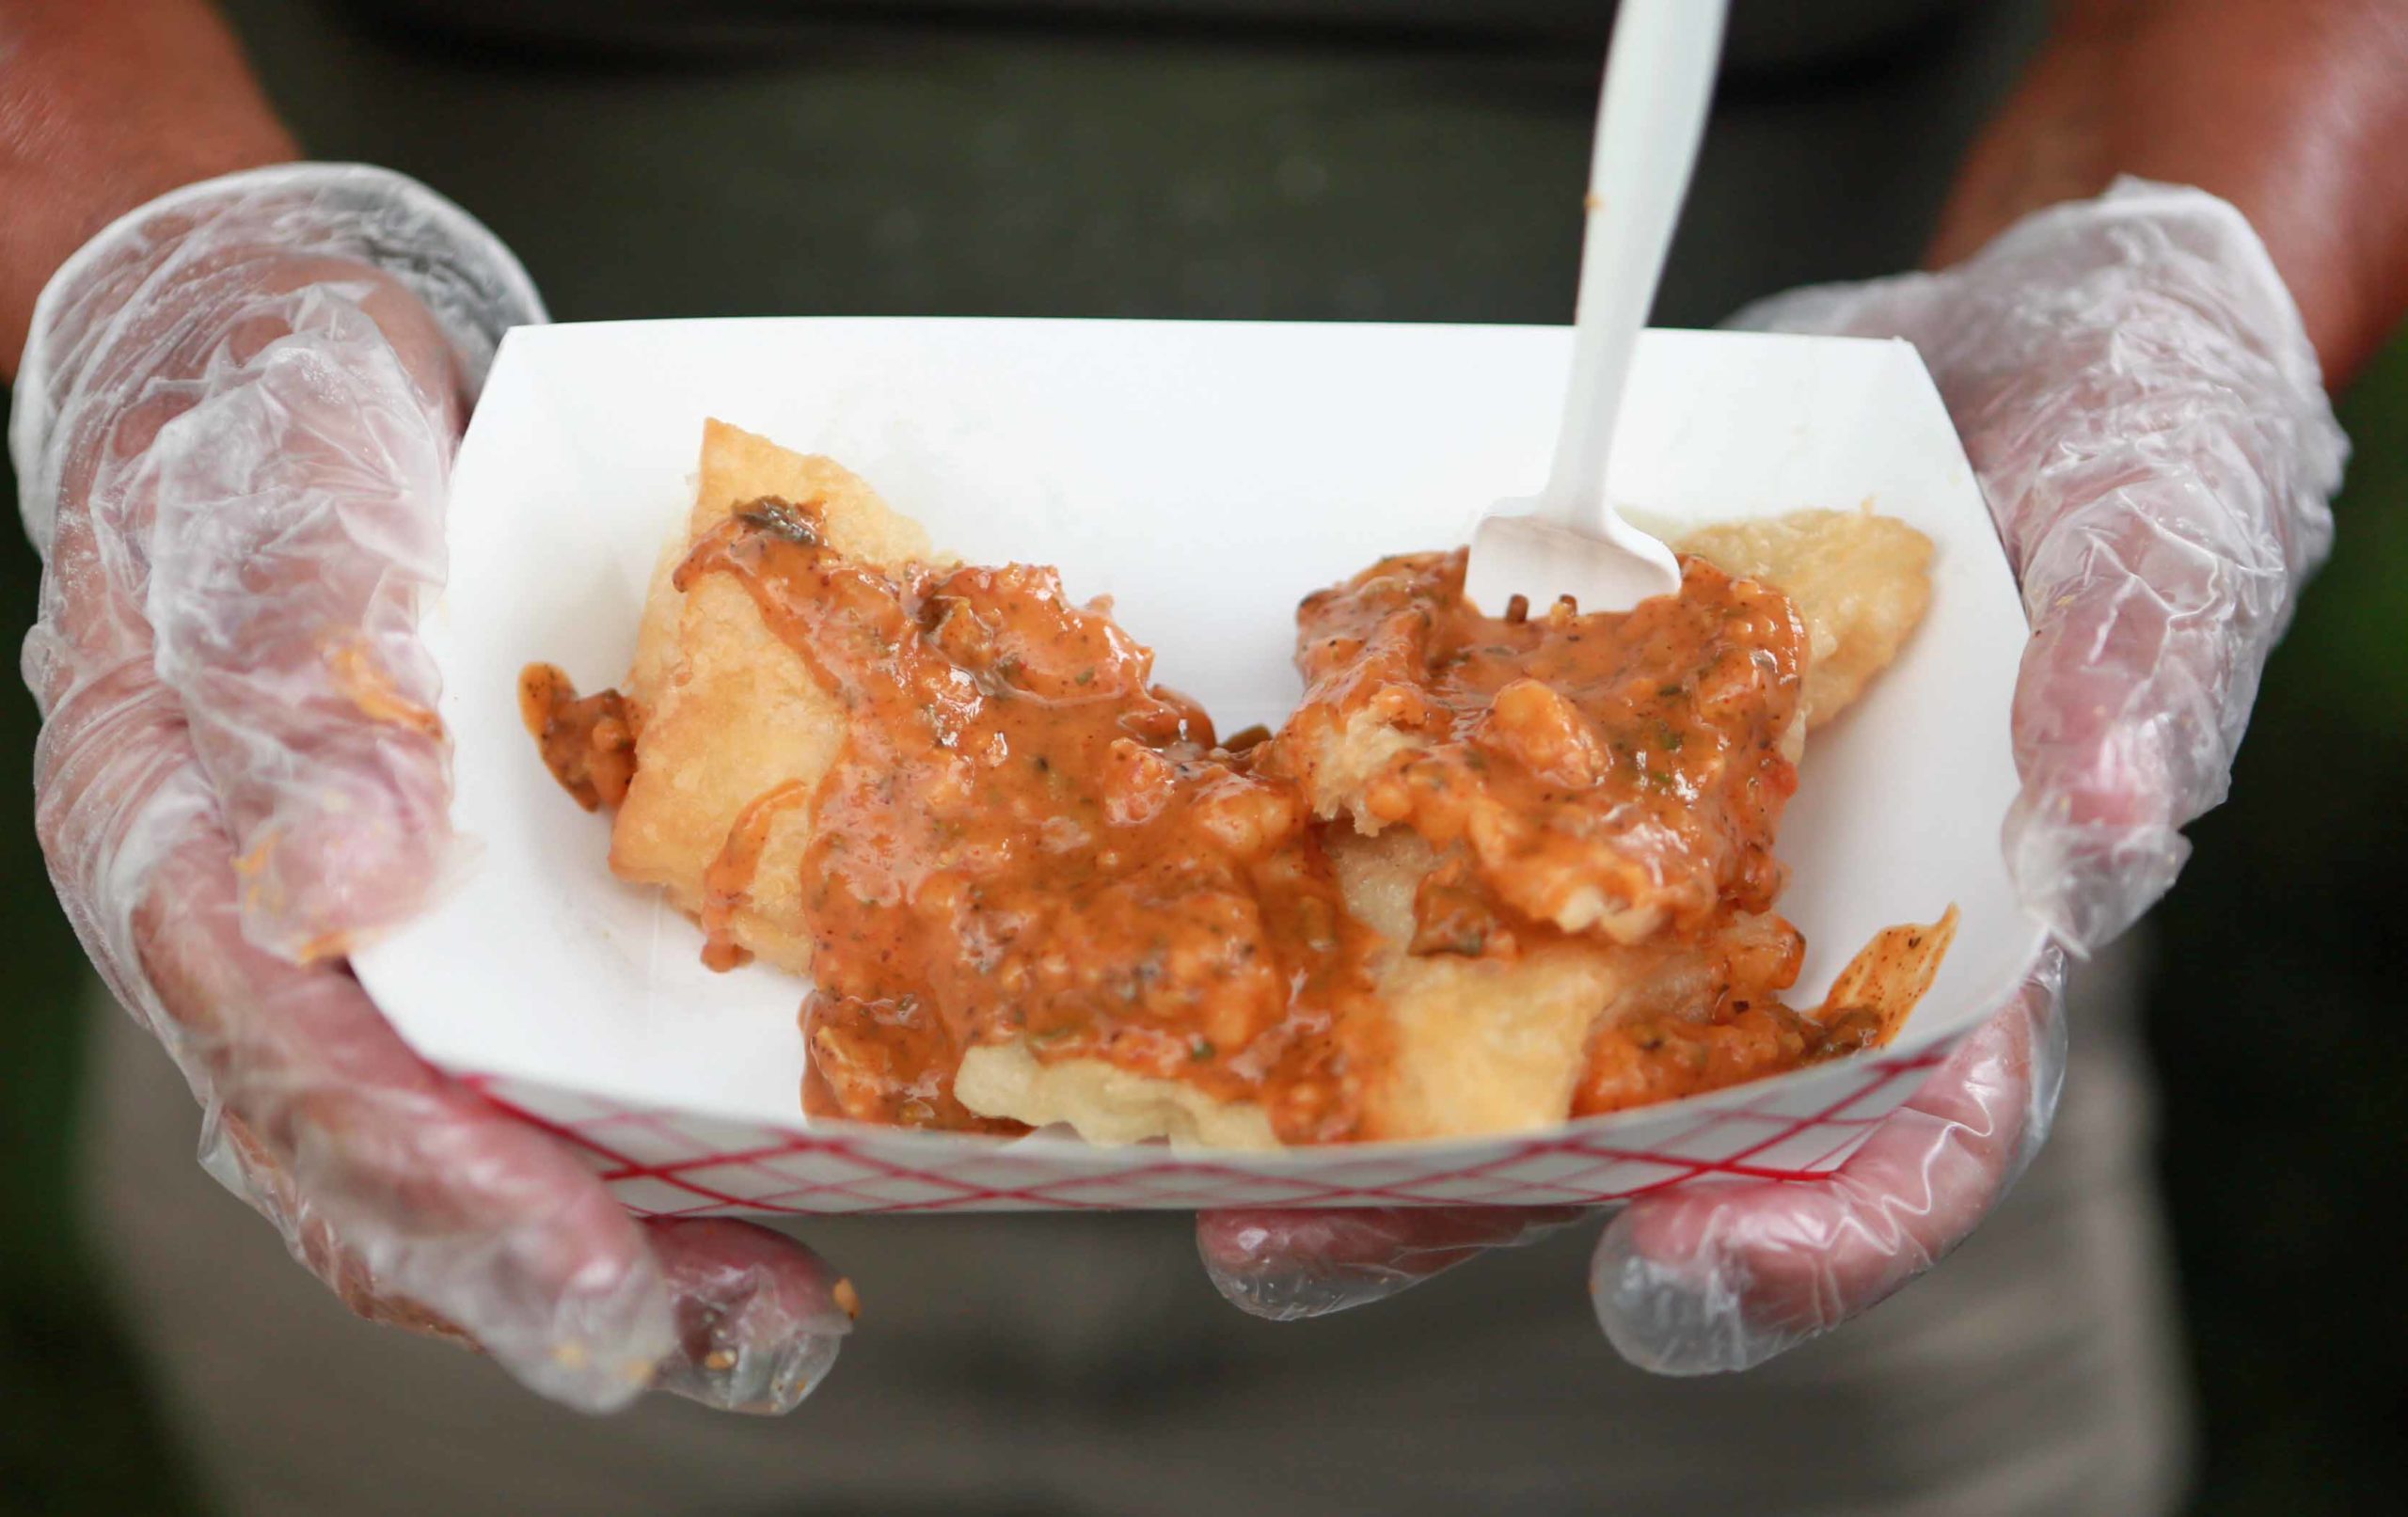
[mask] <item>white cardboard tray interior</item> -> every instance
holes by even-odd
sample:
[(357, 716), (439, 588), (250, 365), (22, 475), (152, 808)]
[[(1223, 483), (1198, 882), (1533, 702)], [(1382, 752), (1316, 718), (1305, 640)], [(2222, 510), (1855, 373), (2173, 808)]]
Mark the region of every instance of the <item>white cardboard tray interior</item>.
[[(849, 466), (967, 561), (1057, 563), (1073, 595), (1112, 594), (1129, 630), (1158, 650), (1157, 677), (1202, 700), (1225, 732), (1281, 719), (1299, 688), (1291, 663), (1294, 602), (1386, 553), (1458, 544), (1487, 501), (1535, 491), (1548, 460), (1569, 340), (1563, 328), (912, 319), (773, 319), (523, 327), (505, 340), (452, 478), (450, 589), (428, 611), (425, 633), (444, 676), (440, 711), (456, 741), (456, 822), (478, 850), (461, 883), (427, 914), (356, 957), (360, 977), (404, 1037), (439, 1067), (645, 1109), (803, 1130), (799, 980), (759, 966), (722, 975), (703, 969), (693, 924), (606, 870), (607, 817), (579, 813), (546, 772), (517, 716), (515, 681), (527, 661), (556, 661), (590, 690), (624, 676), (651, 567), (689, 507), (701, 423), (711, 415)], [(1863, 703), (1812, 742), (1779, 850), (1794, 873), (1781, 905), (1811, 944), (1798, 996), (1809, 1004), (1875, 929), (1961, 909), (1958, 940), (1891, 1054), (1958, 1037), (2014, 989), (2042, 934), (2016, 904), (1998, 834), (2016, 787), (2007, 714), (2025, 624), (2013, 582), (1958, 441), (1916, 354), (1903, 343), (1651, 331), (1640, 346), (1608, 483), (1616, 500), (1655, 519), (1698, 522), (1864, 504), (1914, 524), (1937, 541), (1931, 613)], [(1040, 1134), (1014, 1149), (1030, 1160), (1080, 1146)], [(1315, 1153), (1289, 1155), (1282, 1172), (1309, 1176)], [(963, 1143), (927, 1135), (931, 1161)], [(1446, 1146), (1415, 1146), (1442, 1172)]]

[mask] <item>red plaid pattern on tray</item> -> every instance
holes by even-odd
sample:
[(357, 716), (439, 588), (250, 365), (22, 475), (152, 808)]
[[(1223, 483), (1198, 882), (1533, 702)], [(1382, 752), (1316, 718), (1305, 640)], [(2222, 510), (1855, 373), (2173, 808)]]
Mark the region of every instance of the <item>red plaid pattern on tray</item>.
[(623, 1105), (517, 1080), (467, 1077), (495, 1105), (559, 1138), (579, 1155), (629, 1210), (642, 1215), (879, 1213), (1010, 1210), (1194, 1209), (1233, 1206), (1303, 1208), (1469, 1204), (1524, 1206), (1604, 1204), (1705, 1178), (1808, 1181), (1835, 1170), (1882, 1119), (1905, 1102), (1950, 1051), (1942, 1046), (1906, 1055), (1850, 1061), (1673, 1104), (1526, 1135), (1440, 1143), (1326, 1147), (1269, 1154), (1175, 1152), (1164, 1146), (1098, 1147), (1047, 1138), (1010, 1143), (846, 1126), (785, 1129)]

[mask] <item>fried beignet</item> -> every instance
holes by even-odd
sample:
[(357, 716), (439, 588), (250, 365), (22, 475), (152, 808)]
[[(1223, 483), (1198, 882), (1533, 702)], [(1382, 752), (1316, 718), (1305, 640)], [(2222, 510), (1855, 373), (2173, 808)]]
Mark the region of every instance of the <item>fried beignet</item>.
[(1095, 606), (1073, 605), (1044, 568), (956, 568), (849, 471), (710, 422), (692, 516), (656, 574), (626, 692), (580, 700), (550, 672), (531, 670), (523, 699), (552, 767), (590, 804), (620, 802), (610, 864), (703, 921), (720, 968), (752, 954), (816, 980), (806, 1014), (819, 1110), (869, 1121), (989, 1131), (1064, 1123), (1093, 1143), (1172, 1142), (1228, 1148), (1521, 1131), (1792, 1067), (1883, 1035), (1928, 984), (1950, 927), (1893, 929), (1852, 965), (1824, 1013), (1782, 1006), (1803, 954), (1797, 931), (1769, 909), (1782, 879), (1772, 847), (1805, 727), (1835, 715), (1898, 650), (1926, 604), (1929, 543), (1902, 523), (1831, 511), (1701, 530), (1685, 542), (1686, 592), (1619, 615), (1482, 618), (1460, 603), (1461, 552), (1395, 558), (1307, 601), (1298, 618), (1307, 702), (1268, 742), (1220, 747), (1203, 712), (1150, 683), (1151, 657)]
[[(653, 583), (627, 691), (637, 709), (636, 771), (612, 831), (611, 868), (626, 880), (662, 887), (678, 909), (699, 916), (708, 898), (706, 876), (749, 806), (784, 785), (816, 786), (834, 761), (846, 730), (841, 703), (766, 625), (751, 597), (738, 585), (708, 577), (682, 594), (670, 580), (675, 561), (740, 505), (765, 498), (816, 500), (832, 543), (864, 562), (891, 566), (932, 557), (927, 536), (917, 524), (895, 513), (861, 480), (829, 459), (797, 453), (715, 419), (705, 423), (697, 495), (686, 533)], [(808, 807), (798, 807), (768, 821), (753, 889), (730, 924), (735, 943), (783, 968), (807, 973), (811, 950), (801, 913), (801, 859), (811, 831)]]

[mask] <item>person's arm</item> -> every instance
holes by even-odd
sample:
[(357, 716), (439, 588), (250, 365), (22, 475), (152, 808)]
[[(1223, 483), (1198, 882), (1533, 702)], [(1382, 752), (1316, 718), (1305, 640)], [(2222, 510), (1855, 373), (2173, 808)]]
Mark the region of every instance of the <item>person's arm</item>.
[[(2024, 905), (2077, 952), (2117, 936), (2170, 886), (2188, 849), (2179, 829), (2222, 798), (2264, 662), (2333, 532), (2328, 504), (2347, 450), (2323, 388), (2348, 377), (2396, 324), (2408, 292), (2408, 70), (2400, 64), (2408, 0), (2070, 0), (2058, 36), (1968, 165), (1931, 255), (1935, 273), (1793, 292), (1740, 314), (1736, 325), (1914, 341), (1956, 419), (2034, 620), (2014, 704), (2020, 792), (2002, 836)], [(1823, 1181), (1704, 1183), (1640, 1196), (1604, 1229), (1590, 1278), (1600, 1326), (1625, 1358), (1671, 1374), (1747, 1367), (1840, 1324), (1929, 1269), (1981, 1224), (2047, 1135), (2065, 1061), (2057, 947), (2050, 947), (2027, 986)], [(1500, 1210), (1224, 1213), (1202, 1220), (1198, 1246), (1217, 1286), (1244, 1310), (1279, 1318), (1317, 1315), (1383, 1298), (1493, 1247), (1522, 1243), (1565, 1221), (1560, 1213)]]
[(2034, 66), (1970, 154), (1941, 218), (1928, 261), (1941, 267), (1972, 255), (2020, 217), (2049, 205), (2094, 197), (2121, 174), (2205, 189), (2235, 204), (2263, 239), (2298, 304), (2331, 386), (2343, 387), (2408, 315), (2408, 0), (2061, 0), (2058, 25)]
[(0, 220), (0, 372), (14, 380), (36, 297), (65, 259), (118, 216), (176, 187), (231, 171), (292, 160), (298, 150), (261, 93), (232, 37), (208, 0), (0, 0), (0, 205), (8, 208)]
[(421, 184), (374, 167), (300, 164), (224, 30), (199, 0), (0, 0), (0, 352), (12, 386), (9, 436), (21, 508), (46, 569), (23, 668), (45, 719), (35, 756), (35, 815), (51, 877), (78, 935), (120, 1003), (162, 1041), (195, 1090), (207, 1168), (279, 1228), (290, 1250), (364, 1318), (472, 1342), (530, 1386), (579, 1408), (609, 1409), (655, 1386), (722, 1407), (783, 1412), (818, 1384), (848, 1326), (852, 1294), (803, 1246), (748, 1223), (632, 1218), (571, 1150), (425, 1064), (387, 1024), (341, 959), (345, 945), (409, 917), (452, 866), (449, 749), (416, 619), (441, 584), (447, 472), (484, 368), (507, 326), (544, 319), (532, 284), (493, 234)]

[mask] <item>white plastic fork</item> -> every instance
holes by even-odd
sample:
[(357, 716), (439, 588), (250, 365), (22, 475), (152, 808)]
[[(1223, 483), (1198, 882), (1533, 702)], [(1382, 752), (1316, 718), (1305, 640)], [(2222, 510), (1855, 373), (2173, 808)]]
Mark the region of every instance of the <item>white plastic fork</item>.
[(1593, 149), (1573, 354), (1560, 438), (1545, 493), (1535, 498), (1502, 499), (1477, 524), (1472, 540), (1465, 594), (1478, 608), (1500, 616), (1516, 593), (1539, 610), (1568, 595), (1583, 611), (1624, 610), (1653, 595), (1676, 592), (1682, 579), (1674, 556), (1663, 543), (1622, 519), (1605, 494), (1607, 464), (1634, 347), (1651, 308), (1700, 145), (1719, 56), (1728, 0), (1622, 0), (1608, 58)]

